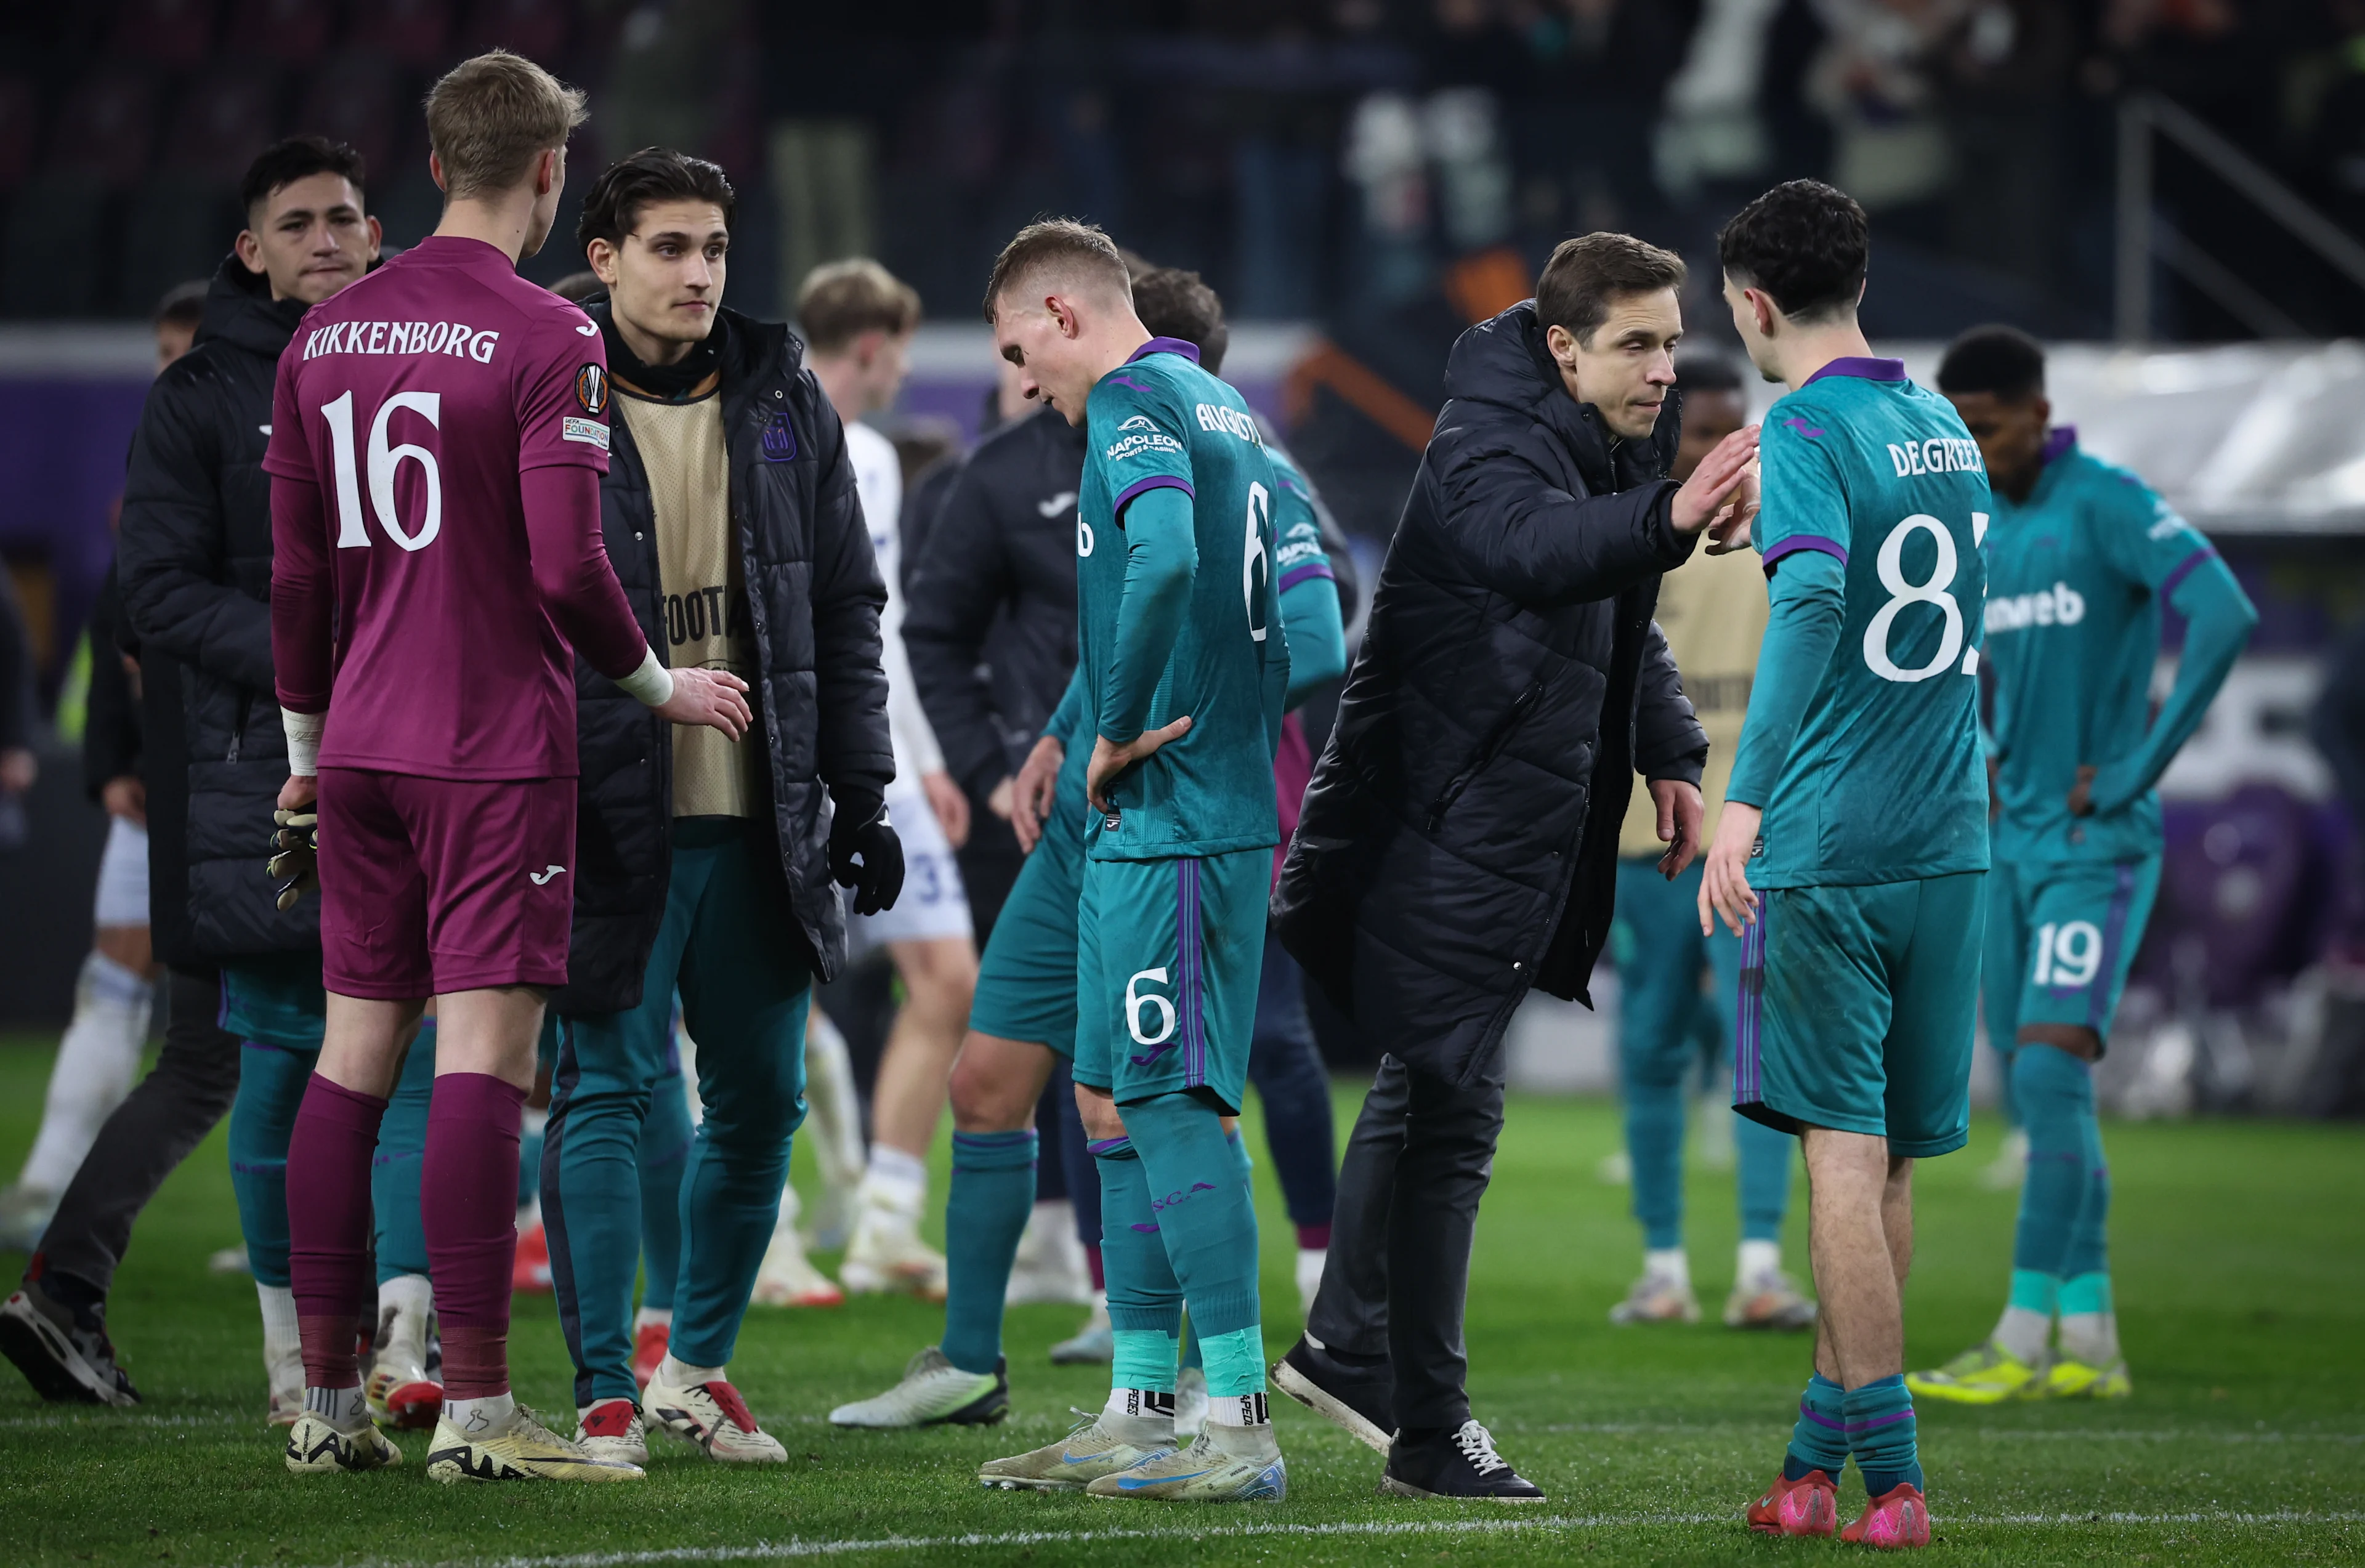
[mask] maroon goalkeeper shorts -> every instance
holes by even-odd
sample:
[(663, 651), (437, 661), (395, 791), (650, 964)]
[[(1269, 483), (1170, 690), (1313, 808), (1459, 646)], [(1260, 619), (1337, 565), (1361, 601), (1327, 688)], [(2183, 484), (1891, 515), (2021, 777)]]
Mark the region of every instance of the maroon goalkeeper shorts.
[(399, 1000), (518, 984), (549, 988), (565, 984), (571, 919), (577, 780), (570, 778), (505, 780), (458, 780), (324, 767), (319, 771), (319, 872), (322, 890), (323, 980), (328, 991), (360, 998)]

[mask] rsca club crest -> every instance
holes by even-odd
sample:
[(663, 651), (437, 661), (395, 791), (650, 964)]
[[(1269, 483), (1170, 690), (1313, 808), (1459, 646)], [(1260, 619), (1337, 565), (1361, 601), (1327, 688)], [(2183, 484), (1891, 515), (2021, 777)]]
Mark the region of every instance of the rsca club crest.
[(785, 410), (775, 410), (765, 422), (760, 437), (761, 451), (768, 461), (780, 463), (791, 461), (798, 455), (799, 447), (790, 418)]

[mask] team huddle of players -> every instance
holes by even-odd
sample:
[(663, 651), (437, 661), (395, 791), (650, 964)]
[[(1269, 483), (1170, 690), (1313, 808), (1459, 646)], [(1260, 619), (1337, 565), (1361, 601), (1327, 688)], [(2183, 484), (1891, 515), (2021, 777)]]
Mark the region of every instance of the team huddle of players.
[[(1933, 393), (1869, 350), (1855, 317), (1867, 266), (1863, 212), (1830, 186), (1796, 181), (1752, 202), (1720, 237), (1725, 304), (1752, 362), (1788, 391), (1751, 431), (1761, 468), (1715, 525), (1719, 551), (1754, 544), (1770, 584), (1770, 616), (1696, 912), (1742, 936), (1735, 1108), (1804, 1142), (1817, 1238), (1818, 1343), (1783, 1474), (1747, 1514), (1765, 1532), (1831, 1535), (1851, 1457), (1868, 1495), (1848, 1539), (1906, 1547), (1929, 1540), (1911, 1399), (2124, 1393), (2102, 1247), (2108, 1193), (2090, 1080), (2159, 878), (2156, 781), (2240, 649), (2251, 611), (2214, 552), (2140, 484), (2048, 427), (2041, 353), (2015, 332), (1975, 332), (1951, 351)], [(571, 1439), (544, 1428), (509, 1394), (506, 1345), (518, 1132), (545, 991), (566, 985), (577, 911), (577, 656), (620, 722), (738, 739), (792, 700), (880, 705), (883, 680), (849, 697), (743, 649), (672, 668), (647, 644), (602, 541), (600, 484), (611, 458), (611, 364), (600, 321), (515, 274), (551, 228), (580, 99), (513, 56), (455, 70), (429, 117), (450, 205), (437, 234), (312, 309), (281, 361), (267, 461), (274, 514), (273, 658), (291, 748), (280, 869), (320, 883), (327, 1036), (286, 1156), (305, 1389), (286, 1456), (298, 1473), (373, 1470), (401, 1460), (373, 1421), (353, 1346), (366, 1287), (372, 1150), (427, 998), (439, 1003), (420, 1203), (444, 1367), (428, 1470), (441, 1480), (639, 1478), (647, 1414), (626, 1391), (590, 1382)], [(1286, 711), (1345, 664), (1339, 600), (1304, 480), (1193, 343), (1144, 326), (1124, 258), (1098, 229), (1061, 219), (1024, 229), (997, 261), (985, 297), (997, 350), (1025, 395), (1085, 432), (1075, 532), (1079, 657), (1066, 695), (1014, 785), (1013, 820), (1032, 849), (982, 959), (963, 1066), (976, 1105), (955, 1134), (947, 1333), (891, 1392), (832, 1413), (846, 1428), (997, 1421), (1008, 1405), (1000, 1303), (1034, 1193), (1034, 1099), (1067, 1058), (1099, 1176), (1113, 1362), (1108, 1404), (1060, 1441), (981, 1467), (985, 1485), (1198, 1502), (1281, 1498), (1287, 1474), (1268, 1411), (1255, 1220), (1238, 1129), (1281, 823), (1272, 768)], [(1936, 1372), (1904, 1375), (1901, 1302), (1914, 1161), (1962, 1147), (1984, 956), (1988, 1013), (2032, 1151), (2009, 1305), (1992, 1340)], [(779, 1459), (724, 1372), (786, 1170), (779, 1156), (705, 1170), (710, 1328), (678, 1331), (646, 1400), (717, 1459)], [(815, 751), (835, 810), (813, 789), (776, 814), (784, 843), (803, 834), (865, 911), (893, 902), (901, 865), (876, 767), (824, 719)], [(701, 439), (730, 442), (732, 487), (812, 484), (786, 410), (720, 401)], [(810, 975), (748, 980), (766, 958), (718, 933), (700, 960), (744, 959), (708, 1006), (800, 1051)], [(716, 901), (745, 850), (676, 824), (672, 877)], [(761, 537), (708, 564), (763, 637), (773, 573)], [(2156, 722), (2146, 704), (2163, 603), (2192, 627), (2179, 681)], [(711, 745), (698, 784), (740, 802), (788, 786)], [(824, 884), (773, 935), (822, 951), (842, 916)], [(802, 568), (874, 606), (885, 602), (873, 566), (817, 553)], [(647, 402), (692, 409), (690, 379), (668, 398), (646, 327), (631, 342)], [(712, 328), (712, 302), (677, 317), (683, 345)], [(630, 1296), (629, 1239), (603, 1294)], [(719, 982), (678, 956), (682, 995)], [(703, 214), (695, 188), (656, 209)]]

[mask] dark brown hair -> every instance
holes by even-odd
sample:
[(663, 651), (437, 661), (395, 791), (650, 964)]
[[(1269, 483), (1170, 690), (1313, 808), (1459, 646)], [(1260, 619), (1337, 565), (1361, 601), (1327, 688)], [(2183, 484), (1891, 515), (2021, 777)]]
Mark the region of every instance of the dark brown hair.
[(1218, 374), (1229, 340), (1220, 298), (1195, 271), (1146, 265), (1133, 274), (1133, 307), (1143, 324), (1153, 335), (1188, 342), (1198, 347), (1200, 364), (1211, 374)]
[(1540, 325), (1564, 327), (1583, 345), (1608, 317), (1615, 298), (1681, 288), (1687, 274), (1680, 256), (1624, 233), (1597, 232), (1564, 241), (1555, 248), (1538, 282), (1535, 298)]
[(923, 307), (918, 294), (875, 260), (864, 257), (823, 263), (808, 274), (800, 288), (796, 307), (797, 320), (809, 345), (816, 353), (830, 353), (844, 349), (863, 332), (875, 330), (898, 337), (917, 328)]

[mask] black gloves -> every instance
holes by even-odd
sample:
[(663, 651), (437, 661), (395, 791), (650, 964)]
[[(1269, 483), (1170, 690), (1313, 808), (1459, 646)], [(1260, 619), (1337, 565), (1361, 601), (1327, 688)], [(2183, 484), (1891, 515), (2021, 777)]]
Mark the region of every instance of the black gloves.
[(317, 872), (317, 804), (292, 811), (283, 809), (275, 811), (276, 828), (272, 841), (274, 852), (267, 863), (267, 873), (275, 884), (275, 904), (282, 913), (292, 909), (305, 892), (319, 886)]
[(829, 857), (833, 876), (839, 884), (852, 890), (855, 913), (869, 915), (891, 907), (902, 890), (906, 873), (903, 854), (883, 803), (865, 815), (842, 808), (834, 814), (829, 843)]

